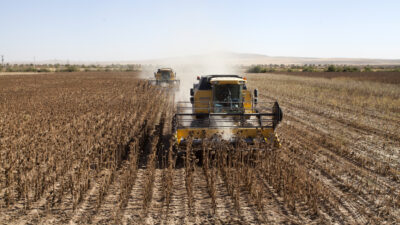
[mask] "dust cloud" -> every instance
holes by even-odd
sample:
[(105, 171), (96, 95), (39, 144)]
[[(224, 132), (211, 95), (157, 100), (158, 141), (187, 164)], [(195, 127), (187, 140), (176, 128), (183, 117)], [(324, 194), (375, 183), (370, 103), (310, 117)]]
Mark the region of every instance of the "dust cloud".
[(210, 54), (198, 55), (194, 55), (186, 57), (177, 57), (168, 59), (160, 60), (155, 61), (155, 63), (151, 65), (144, 66), (141, 75), (141, 79), (154, 79), (154, 72), (159, 68), (171, 68), (175, 71), (177, 75), (177, 79), (180, 79), (180, 88), (176, 91), (175, 96), (175, 101), (183, 101), (187, 102), (190, 101), (190, 88), (192, 88), (194, 83), (197, 83), (197, 76), (201, 76), (215, 74), (240, 74), (241, 72), (238, 66), (226, 58), (226, 54), (222, 53), (208, 53)]

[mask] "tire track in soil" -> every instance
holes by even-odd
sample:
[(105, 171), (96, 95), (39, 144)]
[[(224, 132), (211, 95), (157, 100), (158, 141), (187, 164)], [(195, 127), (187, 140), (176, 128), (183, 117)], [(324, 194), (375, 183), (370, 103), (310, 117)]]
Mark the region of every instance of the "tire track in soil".
[(137, 173), (137, 177), (133, 186), (129, 199), (125, 208), (123, 212), (122, 221), (123, 224), (142, 224), (144, 223), (144, 219), (142, 214), (143, 210), (143, 195), (144, 183), (146, 171), (145, 169), (138, 169)]
[(92, 218), (91, 224), (113, 224), (118, 222), (116, 222), (119, 218), (114, 217), (117, 209), (118, 209), (118, 197), (120, 192), (119, 179), (118, 179), (121, 175), (119, 170), (118, 175), (116, 173), (115, 176), (116, 176), (113, 180), (113, 182), (109, 187), (107, 191), (107, 195), (105, 196), (99, 209), (97, 210), (95, 215), (93, 215), (93, 220)]
[[(42, 219), (39, 223), (40, 224), (47, 224), (54, 223), (58, 224), (63, 223), (67, 223), (73, 214), (74, 213), (73, 206), (73, 199), (71, 194), (68, 194), (63, 197), (63, 200), (58, 207), (55, 207), (50, 210), (51, 215), (47, 217)], [(46, 222), (43, 221), (45, 220)]]
[(240, 209), (238, 213), (233, 202), (232, 198), (229, 194), (226, 186), (220, 173), (217, 173), (217, 176), (215, 180), (216, 190), (216, 194), (217, 214), (219, 219), (222, 224), (260, 224), (260, 219), (256, 212), (255, 205), (251, 205), (247, 203), (247, 198), (241, 190), (239, 200), (239, 205)]
[(162, 170), (163, 169), (156, 169), (155, 172), (154, 185), (152, 190), (153, 190), (152, 198), (151, 202), (149, 206), (148, 213), (145, 219), (145, 223), (148, 224), (161, 224), (163, 220), (163, 208), (164, 202), (163, 191)]
[[(101, 217), (101, 215), (105, 213), (100, 210), (104, 210), (105, 205), (103, 204), (108, 203), (114, 199), (117, 201), (117, 196), (116, 192), (119, 190), (118, 181), (118, 177), (120, 177), (120, 171), (115, 171), (113, 182), (109, 186), (106, 194), (99, 208), (97, 208), (99, 194), (101, 181), (100, 177), (95, 181), (93, 181), (93, 186), (88, 192), (86, 196), (83, 201), (73, 213), (65, 218), (69, 220), (69, 224), (92, 224), (94, 220), (98, 221)], [(113, 205), (117, 205), (116, 201)], [(99, 219), (96, 217), (100, 217)]]
[(204, 223), (211, 224), (215, 224), (215, 217), (212, 208), (212, 202), (211, 197), (208, 192), (206, 180), (201, 167), (196, 167), (193, 176), (193, 191), (194, 205), (194, 209), (195, 223), (197, 224)]
[(190, 224), (190, 218), (188, 207), (188, 196), (186, 191), (185, 182), (185, 168), (181, 168), (174, 171), (173, 184), (171, 200), (169, 211), (169, 215), (168, 215), (166, 220), (166, 224), (177, 224), (175, 225), (184, 224)]
[(242, 190), (240, 190), (239, 201), (240, 212), (246, 222), (246, 223), (253, 224), (265, 224), (266, 222), (262, 215), (261, 214), (258, 210), (255, 202), (250, 198), (250, 194), (246, 191)]
[(93, 186), (89, 191), (87, 195), (84, 199), (80, 206), (76, 209), (75, 213), (69, 222), (69, 224), (86, 224), (90, 223), (90, 218), (92, 214), (93, 213), (94, 213), (97, 200), (97, 196), (99, 195), (99, 186), (100, 186), (99, 182), (95, 182)]
[(227, 224), (241, 224), (241, 220), (235, 211), (234, 205), (230, 196), (226, 189), (226, 188), (225, 184), (219, 175), (218, 174), (215, 180), (216, 192), (216, 214), (218, 218), (222, 224), (226, 223)]

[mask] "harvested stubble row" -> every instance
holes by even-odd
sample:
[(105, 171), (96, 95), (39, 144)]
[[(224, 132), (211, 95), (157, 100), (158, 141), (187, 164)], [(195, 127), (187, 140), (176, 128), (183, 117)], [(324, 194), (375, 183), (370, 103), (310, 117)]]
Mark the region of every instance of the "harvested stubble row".
[(253, 85), (259, 88), (261, 94), (260, 99), (278, 99), (285, 113), (285, 119), (278, 131), (283, 142), (282, 153), (302, 167), (308, 176), (320, 184), (319, 188), (327, 189), (324, 195), (327, 199), (318, 210), (319, 215), (341, 223), (400, 223), (400, 163), (400, 138), (398, 130), (400, 129), (400, 90), (395, 82), (379, 83), (360, 76), (356, 80), (352, 76), (333, 78), (315, 78), (270, 74), (259, 75), (249, 75), (249, 85)]

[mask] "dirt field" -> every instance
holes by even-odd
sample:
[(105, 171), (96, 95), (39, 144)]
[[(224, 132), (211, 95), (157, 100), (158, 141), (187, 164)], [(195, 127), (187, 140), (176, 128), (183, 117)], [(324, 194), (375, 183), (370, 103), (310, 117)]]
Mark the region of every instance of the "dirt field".
[(258, 88), (261, 102), (277, 99), (284, 113), (284, 119), (277, 132), (282, 142), (282, 149), (277, 149), (260, 142), (253, 147), (245, 144), (205, 143), (201, 148), (203, 156), (199, 163), (192, 154), (195, 149), (187, 148), (188, 154), (179, 160), (174, 153), (172, 146), (171, 123), (174, 107), (172, 95), (137, 79), (137, 73), (63, 73), (47, 75), (0, 76), (0, 224), (7, 224), (368, 224), (400, 224), (400, 89), (398, 85), (357, 79), (331, 79), (270, 74), (251, 74), (247, 76), (251, 88)]
[(375, 82), (379, 82), (391, 84), (400, 84), (400, 72), (384, 72), (380, 71), (378, 72), (289, 72), (291, 73), (285, 72), (274, 72), (274, 74), (280, 74), (296, 76), (304, 77), (308, 77), (323, 78), (339, 80), (339, 79), (344, 80), (350, 79), (351, 80), (368, 81)]
[(19, 76), (24, 75), (37, 75), (41, 74), (42, 75), (46, 74), (50, 74), (49, 72), (47, 73), (30, 72), (0, 72), (0, 76), (4, 76), (17, 75)]

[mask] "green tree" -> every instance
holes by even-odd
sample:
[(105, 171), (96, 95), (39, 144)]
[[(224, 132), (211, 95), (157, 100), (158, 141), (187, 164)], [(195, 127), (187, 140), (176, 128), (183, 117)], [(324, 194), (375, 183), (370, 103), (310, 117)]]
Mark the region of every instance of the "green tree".
[(336, 66), (335, 65), (331, 65), (327, 68), (326, 72), (336, 72), (337, 70)]
[(366, 68), (365, 66), (363, 71), (366, 72), (372, 72), (372, 68), (370, 66), (366, 66)]
[(258, 66), (252, 66), (246, 71), (249, 73), (261, 73), (263, 68), (261, 66), (257, 65)]

